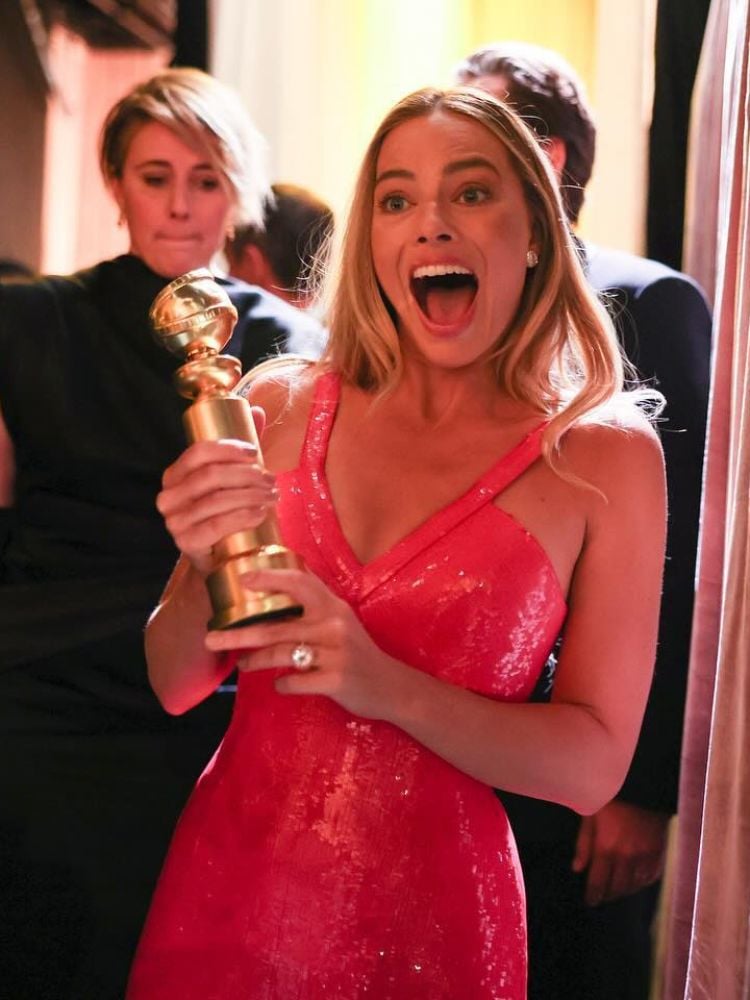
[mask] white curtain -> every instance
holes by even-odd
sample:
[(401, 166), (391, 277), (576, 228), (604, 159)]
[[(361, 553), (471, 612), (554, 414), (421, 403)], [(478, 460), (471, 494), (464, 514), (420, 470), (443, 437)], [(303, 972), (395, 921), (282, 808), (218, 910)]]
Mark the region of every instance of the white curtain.
[(519, 4), (482, 0), (211, 0), (211, 69), (220, 79), (237, 89), (270, 146), (273, 179), (308, 186), (338, 210), (343, 209), (367, 141), (387, 109), (411, 90), (427, 85), (446, 85), (457, 62), (476, 47), (500, 39), (521, 39), (557, 49), (574, 65), (587, 84), (599, 124), (600, 141), (595, 174), (588, 188), (581, 232), (587, 239), (642, 253), (643, 247), (648, 116), (651, 100), (654, 0), (526, 0)]
[(688, 222), (687, 266), (713, 293), (715, 304), (715, 350), (695, 623), (683, 753), (674, 902), (670, 929), (665, 1000), (746, 1000), (750, 993), (750, 742), (747, 725), (750, 714), (750, 540), (748, 518), (750, 495), (750, 199), (748, 49), (750, 42), (750, 0), (713, 0), (696, 93)]

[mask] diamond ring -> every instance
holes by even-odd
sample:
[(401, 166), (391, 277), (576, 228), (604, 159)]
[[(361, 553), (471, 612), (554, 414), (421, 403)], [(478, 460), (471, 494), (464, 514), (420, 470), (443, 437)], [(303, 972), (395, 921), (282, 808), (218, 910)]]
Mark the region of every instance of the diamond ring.
[(300, 642), (292, 649), (291, 656), (291, 664), (298, 670), (304, 671), (309, 669), (313, 666), (315, 655), (313, 648), (306, 643)]

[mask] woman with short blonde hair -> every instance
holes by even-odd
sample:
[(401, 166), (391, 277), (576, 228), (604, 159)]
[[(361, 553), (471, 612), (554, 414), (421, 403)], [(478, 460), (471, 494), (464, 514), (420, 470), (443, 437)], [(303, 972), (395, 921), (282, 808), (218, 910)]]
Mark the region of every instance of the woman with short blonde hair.
[(121, 177), (130, 142), (135, 132), (146, 122), (156, 122), (171, 130), (187, 145), (202, 150), (227, 187), (234, 205), (233, 222), (238, 225), (249, 224), (262, 226), (265, 202), (271, 194), (267, 170), (267, 144), (250, 119), (237, 94), (218, 80), (196, 69), (179, 68), (166, 70), (137, 86), (111, 108), (102, 129), (100, 145), (100, 166), (106, 183)]

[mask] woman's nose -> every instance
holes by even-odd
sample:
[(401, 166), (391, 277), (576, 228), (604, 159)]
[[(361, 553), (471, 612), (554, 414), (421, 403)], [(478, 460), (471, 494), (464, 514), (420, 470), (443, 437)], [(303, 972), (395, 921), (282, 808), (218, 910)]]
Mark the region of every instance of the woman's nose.
[(175, 184), (170, 191), (169, 212), (171, 217), (176, 218), (186, 218), (189, 214), (189, 197), (187, 189), (183, 185)]
[(426, 205), (419, 219), (417, 242), (423, 244), (431, 242), (450, 242), (454, 237), (451, 228), (444, 215), (438, 205), (434, 203)]
[(448, 232), (438, 232), (433, 236), (421, 235), (417, 238), (417, 242), (423, 244), (431, 242), (432, 240), (440, 242), (447, 242), (453, 239), (452, 235)]

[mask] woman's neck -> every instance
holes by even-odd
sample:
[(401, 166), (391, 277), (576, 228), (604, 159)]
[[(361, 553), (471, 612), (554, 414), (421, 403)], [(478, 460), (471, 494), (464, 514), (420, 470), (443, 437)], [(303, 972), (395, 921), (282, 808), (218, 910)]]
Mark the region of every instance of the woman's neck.
[(410, 423), (436, 427), (458, 419), (463, 423), (469, 420), (523, 419), (529, 415), (529, 407), (508, 398), (499, 387), (493, 367), (486, 363), (462, 369), (445, 369), (404, 358), (403, 375), (393, 394), (393, 404), (402, 408)]

